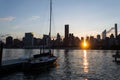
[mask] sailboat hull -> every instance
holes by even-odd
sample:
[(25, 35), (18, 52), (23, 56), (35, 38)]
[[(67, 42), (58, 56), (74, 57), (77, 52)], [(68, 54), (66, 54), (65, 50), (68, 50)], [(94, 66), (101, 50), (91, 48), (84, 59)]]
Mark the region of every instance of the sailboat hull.
[[(42, 57), (36, 58), (30, 62), (28, 62), (24, 69), (25, 72), (34, 72), (38, 71), (47, 70), (47, 69), (55, 66), (57, 62), (57, 57), (53, 56), (49, 57), (43, 57), (41, 58)], [(43, 58), (43, 60), (41, 59)], [(46, 58), (46, 60), (44, 59)]]

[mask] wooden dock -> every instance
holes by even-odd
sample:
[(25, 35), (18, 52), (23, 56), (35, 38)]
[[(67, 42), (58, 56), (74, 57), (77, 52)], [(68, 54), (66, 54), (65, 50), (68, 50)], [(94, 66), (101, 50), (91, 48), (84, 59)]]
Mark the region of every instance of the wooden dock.
[(23, 71), (25, 66), (23, 65), (26, 65), (28, 61), (28, 59), (15, 59), (11, 60), (3, 61), (1, 66), (0, 69), (0, 75), (3, 75), (8, 74), (12, 72), (14, 72)]
[[(14, 72), (30, 72), (30, 73), (42, 70), (46, 70), (47, 69), (54, 64), (51, 64), (52, 62), (51, 61), (53, 60), (50, 60), (49, 64), (46, 62), (43, 64), (42, 62), (40, 63), (36, 66), (36, 65), (29, 62), (30, 61), (34, 58), (29, 59), (31, 58), (27, 59), (29, 58), (25, 59), (14, 59), (10, 60), (2, 61), (2, 57), (3, 45), (0, 45), (0, 76), (7, 75), (5, 74), (10, 74)], [(49, 65), (50, 63), (51, 65)]]
[(3, 44), (0, 40), (0, 76), (11, 73), (12, 72), (23, 71), (25, 67), (28, 63), (29, 60), (27, 59), (14, 59), (10, 60), (2, 61), (3, 47)]
[(24, 63), (28, 61), (28, 59), (14, 59), (10, 60), (2, 61), (2, 66), (11, 65), (15, 64)]

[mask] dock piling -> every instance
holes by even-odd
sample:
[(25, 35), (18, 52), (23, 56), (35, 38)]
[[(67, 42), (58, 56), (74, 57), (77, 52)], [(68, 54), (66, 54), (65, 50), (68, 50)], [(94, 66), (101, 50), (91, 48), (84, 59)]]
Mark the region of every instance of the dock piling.
[(0, 46), (0, 68), (2, 65), (2, 59), (3, 47), (3, 43), (1, 41)]

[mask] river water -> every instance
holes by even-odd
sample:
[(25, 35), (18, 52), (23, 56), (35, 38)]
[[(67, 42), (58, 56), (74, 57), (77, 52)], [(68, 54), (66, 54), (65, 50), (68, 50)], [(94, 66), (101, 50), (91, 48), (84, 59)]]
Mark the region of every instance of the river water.
[[(120, 65), (115, 63), (113, 60), (115, 59), (111, 56), (117, 51), (113, 50), (84, 50), (66, 49), (68, 50), (62, 49), (55, 49), (54, 51), (54, 55), (58, 57), (57, 63), (56, 67), (52, 68), (48, 71), (42, 72), (39, 74), (25, 74), (21, 72), (11, 74), (0, 78), (0, 80), (120, 80)], [(32, 56), (33, 54), (37, 54), (39, 53), (39, 49), (4, 49), (3, 52), (3, 61), (6, 60), (22, 58), (28, 58)]]

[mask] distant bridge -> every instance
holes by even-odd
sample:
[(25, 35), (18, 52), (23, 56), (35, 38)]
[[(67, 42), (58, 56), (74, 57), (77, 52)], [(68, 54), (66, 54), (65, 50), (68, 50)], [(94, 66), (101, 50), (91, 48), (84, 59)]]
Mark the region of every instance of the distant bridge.
[(113, 31), (114, 29), (115, 35), (116, 38), (118, 34), (117, 25), (116, 23), (115, 26), (110, 28), (107, 32), (106, 28), (102, 33), (102, 39), (105, 39), (107, 35), (107, 34), (111, 33), (112, 29)]

